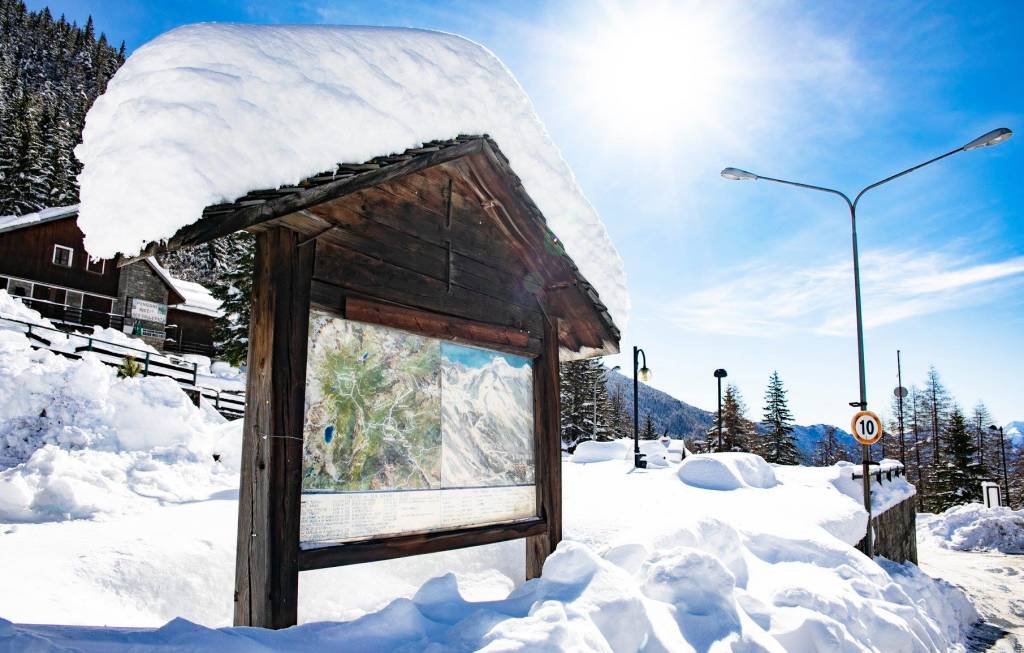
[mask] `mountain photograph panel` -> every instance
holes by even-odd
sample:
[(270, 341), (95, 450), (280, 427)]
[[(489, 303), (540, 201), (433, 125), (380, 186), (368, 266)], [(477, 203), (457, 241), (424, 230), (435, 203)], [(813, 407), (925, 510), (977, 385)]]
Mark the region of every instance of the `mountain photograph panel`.
[(494, 351), (445, 342), (441, 345), (442, 427), (443, 450), (441, 468), (441, 483), (444, 488), (526, 485), (534, 483), (534, 424), (532, 363), (530, 359)]
[(349, 321), (315, 311), (311, 314), (307, 372), (303, 467), (303, 492), (328, 492), (433, 489), (440, 487), (441, 434), (440, 413), (440, 341), (394, 329)]

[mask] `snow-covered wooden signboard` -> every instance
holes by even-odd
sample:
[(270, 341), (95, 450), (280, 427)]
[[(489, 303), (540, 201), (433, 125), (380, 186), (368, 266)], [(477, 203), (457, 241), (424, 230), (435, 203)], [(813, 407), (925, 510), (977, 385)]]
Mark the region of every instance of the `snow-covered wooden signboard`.
[(490, 52), (457, 36), (417, 30), (337, 27), (291, 27), (202, 24), (175, 29), (133, 53), (92, 108), (77, 154), (82, 160), (80, 223), (93, 256), (123, 255), (124, 261), (199, 244), (245, 229), (256, 237), (236, 560), (235, 621), (241, 625), (284, 627), (297, 623), (298, 572), (525, 538), (527, 577), (535, 577), (562, 536), (558, 361), (618, 352), (620, 325), (628, 307), (622, 264), (601, 221), (578, 187), (517, 82)]

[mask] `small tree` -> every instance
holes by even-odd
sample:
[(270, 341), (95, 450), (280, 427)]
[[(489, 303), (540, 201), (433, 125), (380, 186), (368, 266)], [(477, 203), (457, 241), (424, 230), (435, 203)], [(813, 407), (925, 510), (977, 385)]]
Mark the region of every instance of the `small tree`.
[(639, 434), (639, 438), (645, 440), (655, 440), (659, 437), (655, 427), (650, 412), (645, 413), (643, 424)]
[(136, 359), (130, 355), (126, 355), (118, 369), (118, 376), (122, 378), (133, 378), (139, 376), (142, 372), (142, 367)]
[(793, 417), (788, 405), (785, 389), (777, 371), (772, 371), (766, 392), (762, 426), (763, 430), (761, 437), (759, 449), (762, 456), (767, 462), (790, 465), (799, 465), (802, 459), (793, 430)]
[(958, 407), (954, 406), (949, 415), (948, 424), (944, 434), (945, 444), (944, 457), (945, 463), (937, 477), (936, 510), (943, 511), (951, 507), (981, 500), (979, 466), (975, 457), (977, 452), (974, 439), (969, 431), (963, 414)]
[(713, 423), (706, 436), (708, 452), (739, 451), (750, 451), (752, 441), (754, 437), (754, 424), (745, 417), (746, 408), (739, 391), (737, 387), (731, 384), (726, 387), (723, 397), (721, 416), (722, 430), (722, 442), (720, 447), (718, 437), (718, 425), (719, 415), (715, 415)]

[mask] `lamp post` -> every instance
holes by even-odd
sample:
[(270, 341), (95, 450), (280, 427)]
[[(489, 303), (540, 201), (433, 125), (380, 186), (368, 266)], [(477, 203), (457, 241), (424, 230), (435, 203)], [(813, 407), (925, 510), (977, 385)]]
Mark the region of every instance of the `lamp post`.
[[(649, 380), (651, 372), (646, 363), (646, 356), (644, 351), (634, 345), (633, 350), (633, 399), (634, 427), (633, 431), (634, 443), (634, 468), (646, 468), (646, 463), (642, 454), (640, 453), (638, 432), (639, 426), (638, 401), (638, 384), (641, 380), (646, 383)], [(639, 362), (641, 355), (643, 358), (643, 367), (639, 366)]]
[[(597, 442), (597, 426), (598, 422), (597, 407), (597, 401), (598, 381), (596, 376), (595, 378), (593, 389), (593, 440)], [(613, 372), (622, 368), (618, 365), (607, 371), (609, 372)]]
[(1001, 462), (1004, 481), (1004, 490), (1007, 508), (1010, 504), (1007, 468), (1005, 449), (1005, 441), (1003, 427), (998, 427), (990, 424), (989, 429), (994, 432), (998, 430), (1000, 442)]
[[(744, 170), (730, 167), (721, 170), (721, 176), (729, 180), (748, 181), (763, 180), (828, 193), (841, 197), (846, 203), (850, 212), (854, 282), (859, 384), (859, 402), (850, 402), (850, 406), (863, 410), (867, 410), (867, 402), (863, 334), (862, 305), (861, 296), (858, 244), (856, 226), (856, 209), (860, 199), (866, 192), (933, 163), (963, 151), (969, 151), (995, 145), (1005, 141), (1011, 137), (1013, 132), (1006, 128), (998, 128), (981, 136), (962, 146), (869, 185), (858, 192), (852, 201), (844, 192), (830, 188), (758, 175)], [(870, 447), (862, 444), (863, 490), (865, 507), (869, 515), (865, 552), (869, 557), (873, 556), (872, 530), (870, 526), (871, 503), (870, 494)]]
[(722, 379), (728, 376), (726, 369), (719, 368), (714, 371), (714, 376), (717, 380), (718, 390), (718, 429), (718, 451), (721, 452), (723, 447), (723, 436), (722, 413)]

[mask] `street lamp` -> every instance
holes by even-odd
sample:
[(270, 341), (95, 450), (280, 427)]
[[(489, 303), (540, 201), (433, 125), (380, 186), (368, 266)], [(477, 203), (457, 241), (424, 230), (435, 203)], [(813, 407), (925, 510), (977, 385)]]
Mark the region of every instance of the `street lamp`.
[(726, 369), (719, 368), (714, 371), (714, 376), (718, 382), (718, 429), (718, 451), (721, 452), (723, 447), (723, 436), (722, 413), (722, 379), (728, 376)]
[[(866, 192), (926, 166), (960, 152), (992, 146), (1007, 140), (1012, 136), (1012, 131), (1006, 128), (998, 128), (987, 133), (958, 148), (895, 174), (867, 186), (857, 193), (853, 200), (841, 191), (829, 188), (758, 175), (744, 170), (729, 167), (722, 170), (721, 175), (728, 180), (747, 181), (762, 180), (829, 193), (840, 197), (847, 203), (850, 213), (854, 278), (859, 382), (859, 402), (850, 402), (851, 406), (863, 410), (867, 410), (867, 401), (864, 354), (859, 261), (856, 225), (856, 210), (858, 202)], [(864, 504), (869, 516), (865, 552), (869, 557), (873, 556), (872, 530), (870, 526), (871, 505), (870, 494), (870, 448), (866, 445), (862, 445), (863, 486)]]
[[(635, 468), (646, 468), (647, 464), (642, 454), (640, 453), (638, 432), (639, 426), (638, 399), (638, 385), (639, 381), (648, 382), (651, 374), (651, 372), (646, 363), (646, 356), (644, 351), (634, 345), (633, 350), (633, 398), (634, 428), (633, 432), (634, 440), (634, 464)], [(639, 362), (641, 355), (643, 358), (643, 366), (639, 367)]]
[(1006, 504), (1009, 508), (1010, 502), (1007, 468), (1005, 449), (1005, 441), (1003, 427), (998, 427), (994, 425), (990, 425), (989, 430), (994, 432), (998, 430), (1000, 442), (1001, 461), (1004, 480), (1004, 491), (1006, 500)]
[[(597, 402), (598, 380), (595, 375), (593, 390), (593, 440), (597, 442), (597, 426), (598, 422), (597, 409)], [(621, 369), (621, 366), (616, 365), (607, 372), (613, 372)]]

